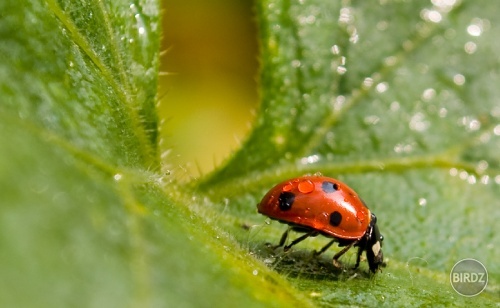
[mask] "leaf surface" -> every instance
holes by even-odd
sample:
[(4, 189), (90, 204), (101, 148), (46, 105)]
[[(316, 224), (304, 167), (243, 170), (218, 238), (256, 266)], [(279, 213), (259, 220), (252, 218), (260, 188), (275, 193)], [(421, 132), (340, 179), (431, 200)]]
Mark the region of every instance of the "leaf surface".
[[(262, 102), (254, 129), (242, 147), (222, 167), (200, 182), (200, 187), (216, 198), (226, 198), (225, 212), (245, 225), (254, 226), (252, 242), (244, 232), (240, 240), (250, 242), (255, 252), (285, 275), (298, 276), (292, 280), (298, 288), (310, 294), (319, 304), (398, 305), (442, 305), (475, 303), (490, 304), (498, 300), (499, 265), (496, 261), (500, 239), (494, 223), (500, 218), (499, 196), (500, 107), (498, 100), (499, 65), (495, 62), (500, 48), (495, 36), (500, 30), (495, 22), (497, 10), (486, 2), (427, 3), (344, 1), (271, 1), (263, 1), (258, 7), (262, 55), (262, 69), (260, 77)], [(271, 186), (288, 178), (317, 172), (342, 180), (355, 188), (378, 218), (378, 223), (385, 238), (383, 250), (389, 265), (374, 280), (354, 279), (359, 273), (336, 273), (325, 259), (310, 261), (304, 251), (321, 248), (322, 239), (314, 239), (298, 246), (295, 257), (264, 249), (256, 243), (277, 242), (285, 227), (278, 224), (265, 227), (253, 207)], [(484, 263), (490, 274), (489, 286), (481, 296), (471, 299), (461, 298), (450, 286), (448, 275), (454, 264), (464, 258), (475, 258)], [(353, 263), (354, 255), (345, 259)]]
[[(227, 250), (235, 241), (190, 209), (192, 192), (185, 192), (161, 171), (158, 153), (158, 135), (155, 103), (157, 86), (159, 42), (160, 37), (159, 6), (156, 1), (4, 1), (0, 3), (0, 98), (0, 196), (0, 307), (69, 307), (73, 306), (116, 307), (157, 307), (228, 306), (236, 301), (248, 307), (265, 301), (275, 305), (284, 302), (307, 306), (308, 300), (290, 291), (289, 283), (278, 277), (269, 279), (270, 270), (262, 267), (259, 278), (252, 273), (260, 263), (240, 249)], [(262, 293), (254, 291), (265, 285)]]
[[(187, 187), (176, 182), (160, 157), (155, 103), (157, 87), (160, 9), (156, 1), (46, 1), (38, 3), (23, 1), (0, 2), (0, 98), (0, 271), (0, 306), (17, 306), (176, 306), (249, 306), (416, 305), (493, 305), (499, 300), (499, 232), (495, 224), (498, 220), (500, 112), (497, 101), (499, 43), (495, 38), (497, 8), (487, 1), (441, 4), (386, 2), (379, 4), (359, 1), (347, 2), (268, 0), (258, 4), (262, 56), (262, 104), (254, 129), (241, 149), (214, 173)], [(330, 263), (334, 248), (321, 258), (311, 258), (311, 249), (318, 249), (327, 239), (318, 237), (305, 242), (286, 254), (270, 249), (265, 242), (277, 242), (284, 226), (266, 223), (254, 210), (264, 192), (281, 179), (319, 171), (345, 181), (355, 188), (378, 216), (388, 267), (374, 277), (367, 276), (365, 263), (358, 271), (340, 271)], [(473, 257), (483, 262), (490, 274), (489, 286), (480, 296), (470, 299), (457, 295), (449, 285), (448, 272), (457, 260)], [(345, 264), (353, 263), (353, 254), (342, 257)]]

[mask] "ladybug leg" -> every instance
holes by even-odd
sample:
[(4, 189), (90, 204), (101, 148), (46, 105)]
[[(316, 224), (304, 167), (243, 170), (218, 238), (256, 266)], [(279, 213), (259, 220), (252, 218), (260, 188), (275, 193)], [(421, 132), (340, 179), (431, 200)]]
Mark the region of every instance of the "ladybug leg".
[(313, 254), (314, 256), (318, 256), (325, 252), (335, 241), (335, 239), (332, 240), (319, 251), (314, 251)]
[(356, 264), (355, 265), (353, 269), (359, 268), (357, 267), (359, 266), (362, 253), (365, 250), (361, 247), (359, 247), (357, 254)]
[(341, 267), (341, 263), (337, 260), (345, 253), (354, 245), (360, 241), (357, 240), (352, 242), (346, 246), (340, 251), (334, 255), (333, 260), (333, 264), (335, 267), (339, 268)]
[(316, 231), (310, 231), (305, 234), (294, 240), (288, 245), (287, 244), (284, 248), (285, 253), (287, 251), (293, 246), (297, 244), (302, 241), (311, 236), (315, 236), (319, 233)]
[(283, 234), (278, 245), (274, 247), (274, 249), (284, 246), (285, 243), (288, 237), (288, 235), (290, 231), (292, 228), (293, 227), (288, 227), (286, 231)]

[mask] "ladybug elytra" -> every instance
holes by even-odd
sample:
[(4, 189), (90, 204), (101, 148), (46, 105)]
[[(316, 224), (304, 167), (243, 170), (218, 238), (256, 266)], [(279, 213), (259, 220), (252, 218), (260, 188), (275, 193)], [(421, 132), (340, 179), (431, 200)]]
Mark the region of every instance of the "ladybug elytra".
[[(371, 213), (366, 205), (356, 192), (341, 181), (328, 177), (314, 175), (295, 178), (282, 182), (271, 189), (258, 205), (258, 212), (273, 219), (289, 225), (288, 229), (283, 234), (277, 247), (284, 247), (285, 251), (307, 238), (320, 234), (333, 239), (317, 253), (318, 255), (326, 251), (336, 241), (340, 247), (345, 247), (333, 256), (333, 264), (338, 267), (339, 265), (338, 259), (352, 247), (358, 247), (357, 258), (355, 268), (359, 266), (361, 255), (365, 251), (370, 270), (374, 273), (383, 265), (383, 254), (381, 249), (383, 238), (379, 231), (375, 214)], [(290, 231), (306, 233), (285, 246), (286, 241)]]

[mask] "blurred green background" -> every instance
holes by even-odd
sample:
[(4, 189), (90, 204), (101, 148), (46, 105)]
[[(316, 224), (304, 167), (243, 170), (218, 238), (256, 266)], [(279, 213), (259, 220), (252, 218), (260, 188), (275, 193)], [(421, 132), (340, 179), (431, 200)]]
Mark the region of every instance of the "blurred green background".
[(162, 153), (169, 153), (168, 161), (172, 163), (170, 167), (180, 179), (207, 173), (224, 160), (244, 137), (249, 128), (258, 99), (256, 80), (258, 65), (258, 49), (255, 24), (252, 10), (253, 2), (246, 0), (235, 1), (223, 0), (206, 1), (200, 0), (169, 1), (164, 2), (162, 51), (165, 51), (161, 59), (161, 73), (159, 94), (161, 99), (160, 116), (163, 120), (161, 127), (162, 138), (161, 147)]

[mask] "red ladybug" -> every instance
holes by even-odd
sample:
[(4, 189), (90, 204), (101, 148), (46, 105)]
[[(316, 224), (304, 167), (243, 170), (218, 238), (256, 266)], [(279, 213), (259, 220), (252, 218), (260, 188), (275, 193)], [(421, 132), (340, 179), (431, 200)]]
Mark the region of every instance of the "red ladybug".
[[(328, 177), (316, 176), (305, 176), (288, 180), (277, 185), (269, 191), (258, 205), (258, 212), (280, 222), (290, 226), (281, 237), (278, 247), (283, 247), (285, 251), (308, 237), (320, 234), (333, 239), (316, 254), (320, 254), (327, 250), (334, 242), (338, 242), (339, 247), (345, 247), (333, 256), (333, 262), (335, 266), (339, 266), (338, 259), (353, 246), (358, 247), (357, 258), (355, 268), (359, 266), (361, 254), (365, 251), (370, 270), (375, 273), (379, 267), (383, 265), (383, 254), (381, 249), (383, 238), (378, 229), (376, 216), (369, 210), (363, 200), (349, 187), (341, 181)], [(284, 247), (290, 230), (306, 233)]]

